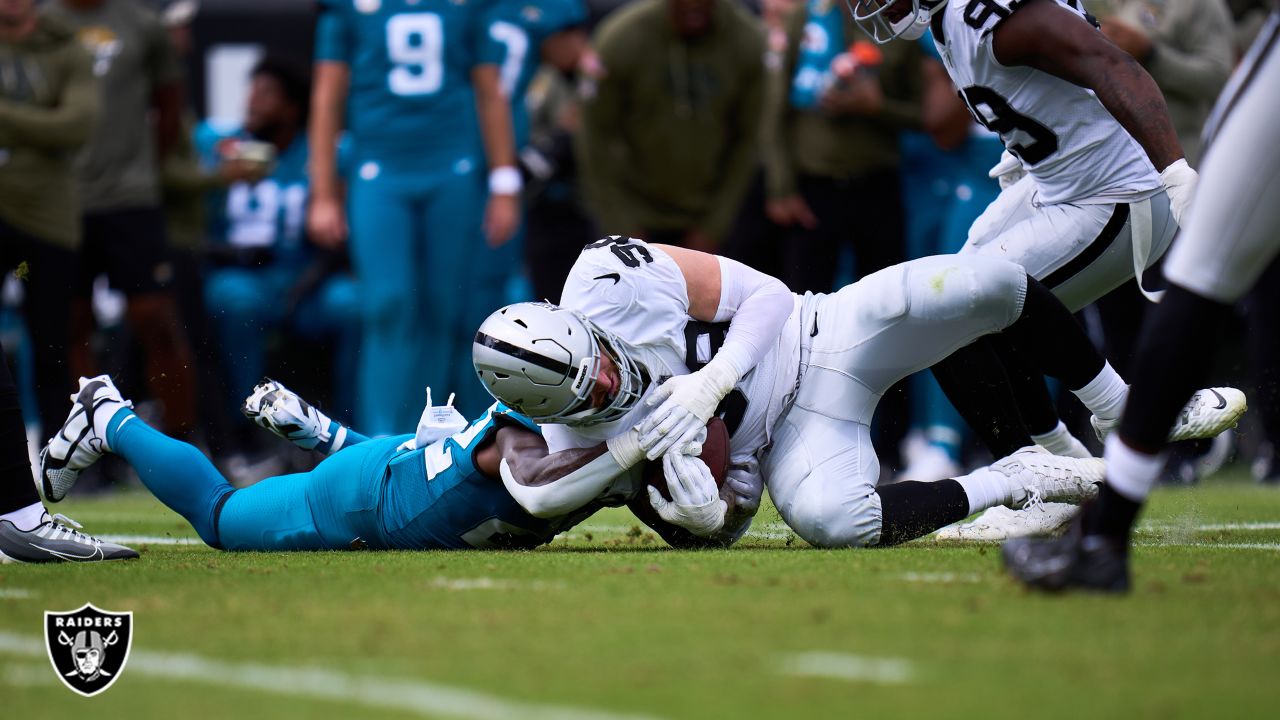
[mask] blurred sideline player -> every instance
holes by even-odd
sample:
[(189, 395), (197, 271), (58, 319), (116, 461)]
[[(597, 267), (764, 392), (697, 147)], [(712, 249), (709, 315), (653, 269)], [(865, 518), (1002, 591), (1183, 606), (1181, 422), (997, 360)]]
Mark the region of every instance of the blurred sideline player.
[[(337, 263), (329, 253), (318, 253), (305, 237), (304, 219), (308, 193), (306, 170), (308, 158), (306, 131), (310, 87), (305, 70), (269, 56), (252, 69), (244, 128), (218, 128), (202, 125), (196, 139), (202, 161), (207, 167), (231, 167), (240, 177), (220, 194), (210, 214), (208, 232), (215, 267), (208, 273), (205, 288), (205, 304), (217, 330), (227, 388), (249, 388), (265, 374), (268, 332), (282, 326), (305, 337), (328, 337), (334, 339), (334, 405), (349, 417), (359, 328), (359, 300), (354, 277), (333, 271)], [(241, 397), (238, 392), (227, 399), (238, 410)], [(262, 156), (264, 144), (275, 151)]]
[[(390, 434), (415, 422), (417, 407), (413, 399), (425, 384), (458, 387), (461, 410), (478, 415), (485, 401), (470, 375), (465, 341), (471, 329), (465, 325), (473, 258), (486, 239), (492, 247), (507, 241), (518, 226), (520, 178), (515, 163), (510, 113), (501, 92), (498, 66), (479, 60), (480, 47), (490, 42), (481, 18), (485, 3), (438, 0), (322, 0), (316, 33), (315, 75), (310, 138), (312, 199), (307, 222), (310, 237), (321, 246), (334, 247), (347, 240), (348, 222), (336, 172), (336, 141), (344, 119), (353, 144), (353, 175), (348, 178), (351, 254), (361, 286), (364, 320), (357, 395), (359, 422), (372, 434)], [(489, 201), (485, 203), (485, 156), (489, 171)]]
[(1055, 541), (1011, 541), (1004, 546), (1004, 559), (1012, 574), (1030, 586), (1051, 590), (1074, 588), (1119, 592), (1129, 588), (1128, 548), (1136, 518), (1163, 465), (1164, 429), (1179, 410), (1170, 400), (1208, 376), (1214, 355), (1205, 351), (1240, 299), (1280, 252), (1280, 136), (1274, 122), (1280, 111), (1280, 13), (1273, 13), (1220, 98), (1207, 126), (1203, 181), (1186, 225), (1164, 268), (1170, 286), (1162, 302), (1144, 324), (1135, 361), (1136, 377), (1120, 427), (1106, 442), (1107, 479), (1096, 502), (1086, 506), (1068, 534)]
[[(529, 144), (531, 122), (526, 96), (534, 76), (544, 62), (562, 73), (570, 73), (576, 69), (579, 59), (589, 45), (584, 26), (587, 10), (580, 0), (497, 0), (481, 18), (490, 40), (481, 46), (479, 62), (498, 66), (502, 94), (507, 100), (511, 110), (515, 148), (518, 154)], [(524, 225), (522, 221), (511, 240), (495, 248), (492, 243), (475, 251), (473, 280), (468, 286), (467, 320), (462, 327), (468, 332), (475, 327), (495, 308), (512, 300), (528, 298), (523, 292), (512, 298), (512, 281), (519, 276), (524, 244)], [(475, 382), (468, 379), (468, 388)]]
[[(674, 471), (699, 477), (697, 503), (669, 502), (650, 488), (652, 510), (662, 519), (712, 543), (729, 544), (743, 534), (756, 510), (765, 484), (784, 521), (805, 541), (824, 548), (888, 545), (909, 540), (992, 506), (1026, 506), (1043, 500), (1077, 502), (1091, 495), (1102, 476), (1101, 460), (1056, 457), (1039, 448), (1026, 448), (963, 477), (935, 482), (902, 482), (878, 488), (879, 467), (868, 429), (879, 399), (893, 384), (984, 335), (1003, 332), (1027, 348), (1039, 370), (1062, 380), (1106, 424), (1119, 417), (1120, 406), (1096, 389), (1123, 385), (1060, 302), (1021, 268), (1004, 260), (977, 255), (935, 256), (892, 266), (829, 295), (792, 295), (780, 281), (725, 257), (614, 236), (585, 247), (566, 281), (561, 306), (527, 302), (499, 309), (478, 329), (472, 353), (483, 384), (506, 405), (540, 423), (550, 452), (607, 443), (610, 450), (591, 478), (547, 482), (504, 466), (502, 479), (515, 498), (533, 514), (561, 514), (622, 488), (642, 458), (679, 462)], [(699, 458), (676, 458), (713, 414), (722, 414), (730, 432), (730, 468), (722, 495)], [(1236, 419), (1210, 409), (1198, 395), (1186, 412), (1215, 433)]]
[[(1154, 264), (1168, 248), (1197, 177), (1187, 163), (1161, 92), (1142, 66), (1106, 38), (1076, 0), (850, 0), (855, 20), (875, 41), (915, 40), (930, 29), (944, 66), (976, 120), (1001, 136), (1008, 153), (992, 173), (1001, 178), (1002, 193), (973, 224), (962, 253), (1000, 257), (1017, 263), (1042, 282), (1074, 313)], [(996, 457), (1012, 452), (1024, 426), (1039, 444), (1062, 455), (1085, 456), (1089, 451), (1061, 423), (1041, 377), (1029, 368), (1022, 349), (997, 336), (969, 345), (933, 370), (954, 404)], [(1099, 390), (1118, 403), (1126, 389), (1117, 385)], [(1113, 428), (1094, 426), (1100, 439)]]
[[(196, 447), (162, 434), (137, 417), (106, 375), (82, 380), (67, 421), (41, 453), (41, 478), (46, 501), (63, 499), (83, 470), (109, 451), (125, 458), (156, 498), (188, 520), (204, 542), (214, 548), (232, 551), (531, 548), (546, 543), (607, 503), (588, 503), (561, 515), (535, 517), (521, 509), (498, 478), (500, 460), (533, 476), (605, 451), (603, 446), (549, 456), (535, 424), (496, 403), (470, 424), (450, 405), (432, 407), (430, 395), (416, 434), (371, 439), (328, 418), (279, 383), (264, 380), (245, 402), (244, 413), (258, 424), (303, 447), (329, 456), (310, 472), (270, 477), (244, 488), (235, 489)], [(12, 534), (0, 519), (0, 550)]]
[(132, 549), (96, 538), (79, 531), (80, 525), (60, 514), (51, 516), (42, 504), (31, 479), (31, 469), (18, 391), (0, 346), (0, 564), (12, 562), (35, 563), (66, 561), (91, 562), (105, 560), (138, 558), (138, 554)]

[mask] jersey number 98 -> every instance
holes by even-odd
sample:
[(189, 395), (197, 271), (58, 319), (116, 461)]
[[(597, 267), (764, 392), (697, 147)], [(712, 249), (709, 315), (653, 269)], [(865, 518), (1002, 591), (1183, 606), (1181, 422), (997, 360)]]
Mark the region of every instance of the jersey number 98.
[(443, 23), (440, 16), (434, 13), (406, 13), (392, 16), (386, 24), (386, 43), (389, 60), (396, 66), (389, 72), (388, 81), (391, 92), (401, 96), (416, 96), (433, 94), (442, 88), (444, 77), (444, 65), (443, 60), (444, 40)]

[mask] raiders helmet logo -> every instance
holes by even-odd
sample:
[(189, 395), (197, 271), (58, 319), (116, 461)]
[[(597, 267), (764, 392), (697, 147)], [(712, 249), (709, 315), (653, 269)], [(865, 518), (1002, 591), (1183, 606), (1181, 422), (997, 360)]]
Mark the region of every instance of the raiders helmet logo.
[(51, 662), (57, 675), (68, 688), (85, 697), (91, 697), (104, 691), (116, 681), (124, 669), (131, 647), (132, 625), (132, 612), (106, 612), (87, 603), (79, 609), (68, 612), (45, 612), (45, 639)]

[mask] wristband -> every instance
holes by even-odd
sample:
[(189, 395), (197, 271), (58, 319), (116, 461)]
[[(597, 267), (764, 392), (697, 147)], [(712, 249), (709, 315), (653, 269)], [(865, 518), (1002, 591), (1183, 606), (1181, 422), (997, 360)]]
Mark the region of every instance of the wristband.
[(488, 178), (489, 193), (493, 195), (515, 195), (520, 193), (523, 185), (520, 173), (514, 166), (500, 166), (490, 171)]

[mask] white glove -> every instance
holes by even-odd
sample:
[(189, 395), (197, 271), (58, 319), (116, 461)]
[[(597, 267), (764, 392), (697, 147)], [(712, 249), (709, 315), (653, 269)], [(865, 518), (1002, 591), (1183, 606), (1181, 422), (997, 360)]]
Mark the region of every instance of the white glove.
[(1181, 227), (1185, 228), (1183, 219), (1193, 198), (1198, 179), (1198, 174), (1183, 158), (1173, 163), (1164, 169), (1159, 175), (1166, 190), (1170, 203), (1170, 209), (1175, 221)]
[(989, 170), (988, 177), (997, 180), (1002, 191), (1016, 183), (1026, 175), (1026, 171), (1020, 160), (1007, 150), (1003, 150), (998, 163)]
[(700, 537), (706, 537), (720, 530), (723, 526), (728, 506), (721, 496), (709, 468), (698, 458), (676, 453), (670, 453), (663, 456), (664, 473), (672, 499), (668, 502), (654, 486), (647, 486), (651, 505), (664, 521), (683, 528)]
[(433, 406), (431, 390), (428, 386), (426, 390), (426, 405), (419, 420), (411, 447), (409, 442), (402, 444), (401, 449), (424, 448), (441, 439), (460, 432), (468, 426), (468, 422), (452, 405), (455, 395), (451, 393), (444, 406)]
[[(330, 418), (279, 382), (264, 377), (241, 406), (241, 412), (255, 424), (306, 450), (314, 450), (331, 439)], [(345, 435), (345, 428), (339, 426), (340, 437), (334, 445), (341, 446)]]
[(699, 371), (686, 375), (672, 377), (657, 388), (645, 401), (650, 408), (661, 403), (637, 428), (640, 433), (640, 446), (645, 450), (647, 459), (652, 460), (664, 455), (673, 447), (682, 446), (695, 440), (697, 434), (706, 424), (723, 398), (730, 392), (739, 379), (737, 373), (728, 362), (718, 362), (714, 359)]

